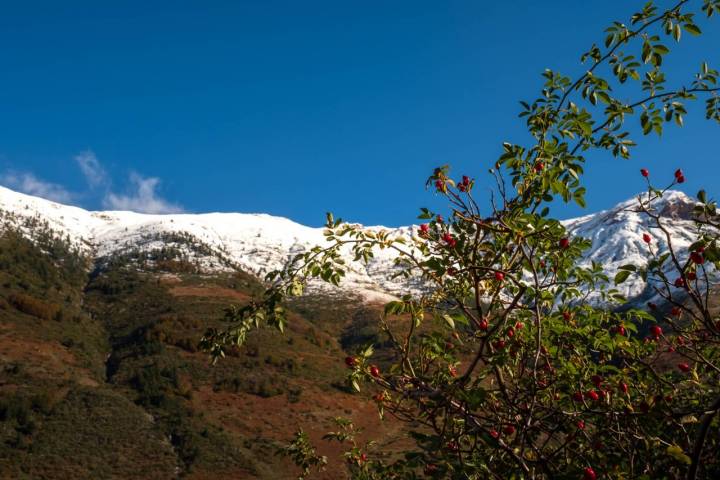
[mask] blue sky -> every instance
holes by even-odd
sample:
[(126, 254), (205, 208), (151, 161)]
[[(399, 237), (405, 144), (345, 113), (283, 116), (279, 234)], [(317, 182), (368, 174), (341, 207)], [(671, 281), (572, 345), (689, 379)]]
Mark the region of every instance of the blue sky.
[[(499, 154), (502, 141), (525, 142), (518, 100), (533, 99), (541, 84), (540, 73), (547, 67), (570, 73), (579, 72), (578, 56), (602, 36), (602, 30), (612, 19), (626, 19), (642, 2), (515, 1), (497, 2), (401, 0), (385, 1), (262, 1), (44, 2), (30, 0), (5, 4), (0, 19), (0, 106), (0, 183), (93, 209), (120, 208), (148, 211), (221, 211), (266, 212), (318, 226), (329, 209), (346, 219), (369, 224), (401, 225), (413, 222), (420, 206), (440, 208), (441, 202), (422, 185), (434, 166), (450, 163), (455, 173), (478, 177), (478, 190), (488, 190), (491, 181), (485, 172)], [(607, 208), (639, 191), (643, 185), (637, 171), (642, 166), (668, 178), (679, 164), (686, 171), (685, 191), (692, 193), (702, 186), (717, 192), (720, 166), (716, 156), (720, 127), (701, 118), (701, 104), (695, 104), (684, 129), (670, 129), (660, 141), (646, 137), (630, 162), (593, 154), (587, 167), (588, 207), (558, 206), (554, 213), (564, 218)], [(671, 74), (693, 73), (703, 58), (720, 67), (720, 21), (702, 25), (706, 33), (698, 39), (685, 35), (675, 55), (668, 62)]]

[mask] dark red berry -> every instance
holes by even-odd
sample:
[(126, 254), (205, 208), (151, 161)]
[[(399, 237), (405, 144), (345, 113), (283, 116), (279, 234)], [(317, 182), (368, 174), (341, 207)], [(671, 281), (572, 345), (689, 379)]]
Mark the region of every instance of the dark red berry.
[(688, 372), (690, 371), (690, 367), (688, 363), (682, 362), (684, 363), (680, 363), (677, 365), (679, 369), (683, 372)]
[(561, 249), (565, 249), (569, 248), (570, 244), (570, 242), (568, 238), (561, 238), (559, 242), (559, 246)]
[(583, 480), (596, 480), (597, 476), (594, 470), (590, 467), (586, 467), (583, 472), (584, 476), (583, 475)]
[(652, 239), (652, 238), (649, 234), (645, 233), (644, 233), (642, 238), (645, 243), (651, 243)]
[(658, 325), (654, 325), (650, 328), (650, 332), (653, 337), (657, 339), (662, 335), (662, 328)]
[(498, 281), (503, 281), (505, 277), (505, 275), (504, 273), (500, 271), (496, 271), (494, 274), (495, 279)]
[(696, 264), (703, 264), (705, 260), (702, 254), (696, 251), (691, 253), (690, 257), (692, 261)]
[(649, 170), (643, 168), (639, 170), (642, 176), (647, 178), (649, 175)]
[(378, 367), (374, 365), (373, 364), (370, 368), (370, 375), (376, 378), (380, 377), (380, 371)]

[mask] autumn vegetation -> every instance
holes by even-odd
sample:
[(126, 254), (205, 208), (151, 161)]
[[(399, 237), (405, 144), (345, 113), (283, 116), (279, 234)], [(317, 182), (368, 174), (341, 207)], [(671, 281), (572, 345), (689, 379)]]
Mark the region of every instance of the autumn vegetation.
[[(299, 467), (301, 479), (332, 461), (344, 461), (349, 479), (473, 479), (720, 478), (720, 319), (713, 309), (714, 285), (720, 265), (720, 218), (715, 201), (701, 190), (693, 213), (697, 236), (689, 248), (677, 248), (657, 208), (666, 192), (686, 180), (684, 172), (654, 172), (649, 164), (638, 164), (638, 184), (646, 187), (635, 208), (651, 221), (652, 230), (639, 239), (647, 246), (646, 262), (626, 265), (611, 279), (599, 264), (583, 267), (579, 262), (590, 241), (568, 235), (561, 223), (550, 215), (551, 202), (585, 202), (584, 166), (591, 151), (630, 160), (638, 137), (661, 133), (670, 124), (683, 125), (689, 103), (700, 101), (708, 120), (720, 123), (718, 72), (705, 62), (683, 84), (669, 85), (663, 67), (672, 44), (702, 33), (695, 18), (720, 15), (720, 0), (682, 1), (664, 9), (649, 1), (626, 22), (612, 22), (603, 39), (580, 56), (585, 71), (574, 78), (546, 69), (539, 96), (522, 104), (520, 116), (533, 140), (529, 145), (503, 143), (501, 156), (487, 166), (496, 186), (489, 201), (476, 199), (473, 175), (454, 176), (447, 165), (435, 169), (426, 186), (446, 198), (451, 216), (421, 209), (421, 224), (411, 238), (366, 230), (327, 215), (326, 243), (296, 257), (283, 270), (269, 275), (266, 293), (244, 307), (229, 309), (226, 328), (209, 328), (200, 345), (219, 360), (257, 328), (266, 324), (285, 331), (287, 300), (301, 296), (310, 280), (340, 284), (345, 270), (339, 251), (350, 248), (358, 259), (371, 259), (376, 248), (396, 251), (398, 275), (421, 280), (426, 288), (388, 303), (379, 322), (384, 339), (395, 351), (391, 361), (378, 361), (372, 343), (337, 360), (346, 364), (349, 386), (374, 401), (381, 415), (406, 423), (415, 445), (391, 458), (379, 455), (373, 443), (359, 442), (354, 424), (341, 418), (325, 439), (347, 446), (343, 460), (320, 457), (302, 430), (285, 450)], [(632, 277), (641, 279), (660, 301), (645, 305), (632, 304), (614, 287)], [(660, 251), (653, 238), (662, 238), (668, 249)]]

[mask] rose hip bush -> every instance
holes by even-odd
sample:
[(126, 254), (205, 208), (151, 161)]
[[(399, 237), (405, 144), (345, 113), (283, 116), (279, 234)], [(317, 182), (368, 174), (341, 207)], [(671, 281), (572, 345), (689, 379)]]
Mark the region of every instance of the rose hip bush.
[[(688, 250), (675, 248), (671, 234), (655, 206), (669, 188), (686, 181), (682, 170), (660, 174), (643, 165), (637, 179), (647, 185), (647, 193), (638, 197), (637, 209), (649, 218), (654, 228), (637, 239), (647, 246), (647, 263), (622, 267), (613, 279), (597, 263), (583, 268), (579, 262), (590, 241), (568, 235), (561, 223), (548, 215), (551, 201), (584, 203), (583, 168), (588, 150), (601, 150), (615, 157), (630, 158), (635, 142), (630, 136), (660, 134), (667, 123), (683, 124), (687, 102), (701, 99), (708, 119), (720, 122), (718, 72), (704, 63), (686, 85), (668, 86), (662, 65), (671, 45), (687, 35), (702, 34), (695, 17), (720, 15), (720, 0), (683, 1), (663, 10), (650, 1), (626, 23), (613, 22), (602, 41), (581, 56), (586, 71), (575, 79), (547, 69), (541, 93), (533, 102), (523, 102), (521, 115), (534, 141), (528, 146), (504, 143), (502, 154), (489, 171), (496, 184), (491, 200), (481, 207), (473, 194), (475, 182), (469, 175), (453, 178), (447, 165), (436, 169), (426, 185), (447, 199), (451, 215), (447, 218), (422, 208), (422, 223), (410, 238), (372, 231), (328, 217), (325, 233), (328, 243), (296, 256), (284, 270), (268, 275), (269, 287), (261, 299), (228, 312), (229, 325), (224, 331), (208, 330), (200, 345), (218, 359), (227, 347), (242, 343), (250, 330), (267, 324), (283, 330), (286, 320), (283, 304), (290, 297), (302, 295), (307, 282), (316, 278), (337, 285), (346, 271), (339, 251), (350, 249), (358, 260), (369, 260), (377, 248), (396, 251), (398, 274), (422, 280), (426, 289), (387, 304), (379, 326), (396, 352), (392, 365), (377, 365), (372, 346), (345, 358), (349, 384), (357, 391), (369, 389), (380, 411), (407, 423), (416, 447), (393, 457), (373, 455), (373, 444), (356, 445), (352, 423), (338, 419), (343, 431), (327, 438), (347, 444), (348, 477), (357, 479), (488, 478), (594, 479), (599, 478), (720, 478), (720, 318), (712, 310), (713, 282), (720, 264), (720, 216), (715, 203), (700, 191), (693, 215), (697, 237)], [(642, 279), (664, 301), (630, 309), (615, 286), (633, 277)], [(288, 450), (305, 474), (326, 463), (300, 433)], [(602, 302), (588, 302), (588, 292), (596, 292)], [(660, 252), (658, 238), (669, 248)], [(654, 177), (667, 179), (655, 186)]]

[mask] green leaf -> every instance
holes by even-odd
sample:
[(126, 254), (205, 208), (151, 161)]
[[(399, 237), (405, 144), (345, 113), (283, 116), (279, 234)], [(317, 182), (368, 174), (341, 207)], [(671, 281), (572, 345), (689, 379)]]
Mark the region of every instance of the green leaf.
[(701, 35), (702, 31), (701, 30), (697, 25), (690, 23), (686, 23), (683, 27), (686, 31), (695, 36)]
[(450, 315), (446, 314), (443, 314), (442, 316), (451, 329), (455, 329), (455, 323), (453, 319)]
[(618, 285), (626, 281), (629, 276), (631, 272), (627, 270), (620, 270), (616, 275), (614, 281), (615, 285)]
[(666, 453), (678, 461), (690, 465), (692, 462), (691, 458), (685, 454), (681, 447), (676, 445), (672, 445), (667, 448)]

